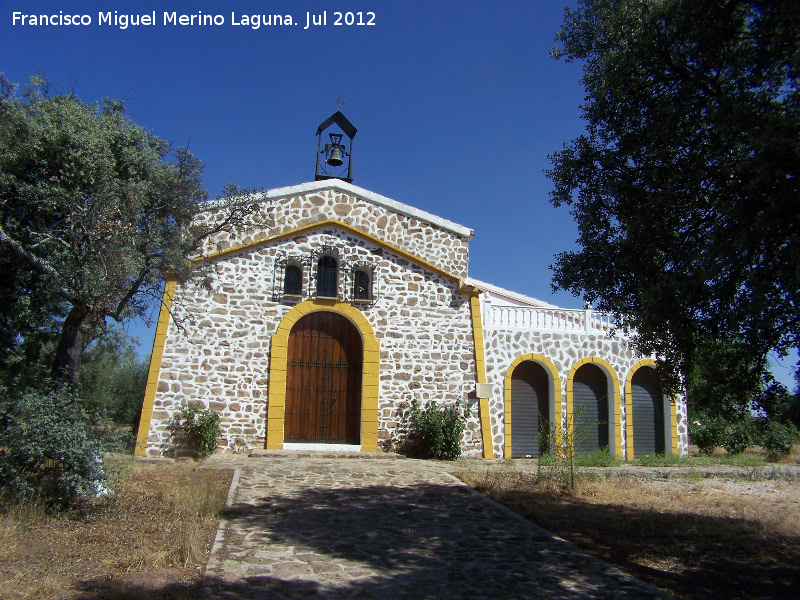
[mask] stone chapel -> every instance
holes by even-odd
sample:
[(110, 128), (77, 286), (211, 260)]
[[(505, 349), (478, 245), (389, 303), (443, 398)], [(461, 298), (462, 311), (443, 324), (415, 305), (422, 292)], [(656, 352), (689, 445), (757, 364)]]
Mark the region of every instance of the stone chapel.
[[(688, 447), (685, 400), (663, 395), (653, 358), (637, 356), (609, 317), (590, 309), (565, 309), (469, 277), (468, 261), (471, 229), (352, 184), (349, 156), (356, 130), (339, 111), (320, 126), (318, 136), (332, 125), (343, 132), (320, 148), (315, 182), (274, 189), (265, 194), (240, 231), (213, 236), (194, 263), (210, 270), (209, 286), (167, 275), (138, 434), (137, 455), (170, 456), (176, 448), (170, 424), (186, 403), (198, 403), (219, 412), (222, 435), (218, 449), (240, 451), (256, 448), (375, 452), (394, 448), (404, 435), (406, 406), (410, 400), (448, 404), (465, 401), (470, 415), (461, 443), (464, 456), (491, 458), (531, 457), (540, 453), (540, 428), (572, 422), (574, 414), (591, 424), (577, 450), (586, 451), (605, 447), (620, 458), (657, 453), (686, 454)], [(197, 218), (217, 219), (219, 206), (209, 201)], [(329, 172), (340, 166), (346, 169), (341, 175)]]

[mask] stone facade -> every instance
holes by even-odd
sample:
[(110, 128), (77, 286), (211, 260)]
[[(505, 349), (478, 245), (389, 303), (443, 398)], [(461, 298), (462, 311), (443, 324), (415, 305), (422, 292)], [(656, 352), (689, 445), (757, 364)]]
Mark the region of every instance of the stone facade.
[[(361, 449), (389, 448), (403, 436), (405, 404), (411, 399), (444, 403), (467, 400), (471, 415), (461, 444), (467, 456), (503, 456), (506, 451), (504, 382), (511, 363), (527, 354), (548, 356), (561, 378), (559, 398), (565, 397), (570, 369), (583, 357), (598, 356), (612, 365), (621, 386), (637, 359), (621, 338), (544, 328), (536, 324), (504, 323), (496, 311), (504, 306), (527, 318), (525, 311), (551, 311), (557, 308), (468, 278), (468, 245), (472, 230), (341, 181), (331, 180), (278, 189), (263, 196), (245, 223), (234, 232), (223, 232), (208, 240), (203, 250), (205, 274), (184, 285), (169, 281), (156, 339), (141, 423), (138, 454), (167, 455), (176, 449), (171, 426), (184, 403), (199, 403), (219, 412), (222, 431), (221, 447), (230, 450), (281, 446), (286, 359), (284, 346), (273, 346), (297, 316), (313, 310), (337, 311), (374, 333), (377, 365), (365, 365)], [(341, 265), (370, 265), (372, 291), (369, 300), (350, 298), (351, 281), (342, 275), (338, 283), (338, 301), (314, 301), (314, 258), (326, 247)], [(301, 296), (284, 294), (282, 269), (292, 260), (304, 265)], [(685, 452), (685, 409), (678, 402), (677, 421), (682, 430), (675, 450)], [(486, 381), (491, 388), (488, 401), (478, 399), (476, 384)], [(209, 222), (221, 217), (211, 204), (200, 218)], [(625, 401), (621, 398), (622, 451), (625, 443)], [(369, 383), (374, 367), (375, 385)]]
[[(616, 424), (620, 439), (619, 456), (628, 456), (628, 421), (626, 412), (625, 381), (642, 359), (630, 346), (627, 339), (608, 322), (594, 319), (591, 309), (580, 311), (562, 309), (533, 299), (527, 299), (485, 283), (474, 281), (475, 285), (484, 290), (481, 296), (487, 382), (492, 386), (490, 405), (493, 450), (496, 456), (507, 456), (505, 411), (509, 401), (505, 388), (505, 380), (514, 362), (524, 356), (537, 355), (549, 359), (559, 379), (559, 389), (555, 390), (555, 400), (560, 401), (560, 418), (565, 419), (567, 415), (568, 381), (578, 362), (597, 357), (608, 364), (604, 369), (609, 380), (609, 387), (613, 389), (615, 380), (619, 390), (619, 419)], [(687, 419), (685, 402), (680, 398), (671, 402), (675, 408), (675, 430), (670, 450), (677, 454), (686, 454), (688, 450)], [(531, 325), (530, 319), (525, 319), (525, 311), (540, 315), (554, 314), (556, 319)], [(513, 318), (504, 317), (509, 312), (515, 313)]]

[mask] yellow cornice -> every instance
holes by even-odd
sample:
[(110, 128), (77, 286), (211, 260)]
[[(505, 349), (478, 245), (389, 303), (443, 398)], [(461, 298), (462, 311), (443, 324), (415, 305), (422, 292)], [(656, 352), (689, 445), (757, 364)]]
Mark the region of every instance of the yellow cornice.
[(326, 219), (286, 231), (275, 236), (219, 251), (205, 256), (189, 259), (192, 267), (211, 262), (239, 253), (256, 249), (324, 227), (336, 227), (363, 238), (384, 249), (395, 254), (447, 279), (456, 283), (459, 295), (476, 296), (481, 292), (472, 286), (464, 285), (462, 279), (413, 254), (376, 237), (369, 233), (336, 219)]

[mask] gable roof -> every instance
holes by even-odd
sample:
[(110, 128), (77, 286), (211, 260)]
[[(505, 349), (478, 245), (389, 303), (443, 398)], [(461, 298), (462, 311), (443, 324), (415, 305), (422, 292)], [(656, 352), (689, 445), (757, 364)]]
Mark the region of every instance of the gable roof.
[[(471, 239), (475, 233), (472, 229), (424, 211), (338, 179), (330, 179), (277, 188), (266, 191), (262, 197), (266, 201), (330, 190), (334, 190), (354, 196), (362, 200), (435, 226), (467, 239)], [(201, 210), (213, 210), (219, 206), (219, 200), (212, 200), (206, 202)]]

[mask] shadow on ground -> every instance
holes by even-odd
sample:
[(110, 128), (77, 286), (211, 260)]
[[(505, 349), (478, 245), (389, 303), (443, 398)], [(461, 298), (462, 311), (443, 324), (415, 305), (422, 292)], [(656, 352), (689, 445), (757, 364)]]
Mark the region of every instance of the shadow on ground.
[[(629, 577), (555, 540), (544, 531), (513, 516), (460, 485), (421, 484), (407, 487), (389, 486), (351, 486), (341, 489), (308, 488), (288, 495), (262, 495), (249, 504), (237, 504), (229, 510), (229, 547), (242, 549), (234, 558), (249, 567), (249, 574), (242, 583), (220, 582), (212, 587), (216, 596), (236, 598), (318, 598), (323, 600), (388, 598), (429, 599), (468, 598), (514, 599), (533, 598), (655, 598), (656, 594)], [(146, 596), (135, 590), (102, 591), (102, 582), (89, 583), (83, 599), (189, 598), (204, 593), (199, 584), (190, 589), (177, 586), (148, 591)], [(286, 558), (264, 560), (259, 553), (288, 551)], [(322, 579), (317, 583), (302, 578), (306, 576)], [(236, 541), (237, 531), (243, 532)]]
[(739, 519), (666, 513), (593, 503), (568, 494), (556, 499), (551, 492), (526, 491), (506, 492), (499, 500), (530, 520), (640, 579), (686, 600), (749, 599), (798, 599), (800, 587), (800, 538), (784, 536)]

